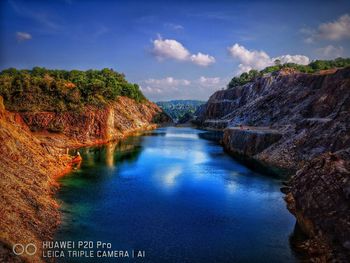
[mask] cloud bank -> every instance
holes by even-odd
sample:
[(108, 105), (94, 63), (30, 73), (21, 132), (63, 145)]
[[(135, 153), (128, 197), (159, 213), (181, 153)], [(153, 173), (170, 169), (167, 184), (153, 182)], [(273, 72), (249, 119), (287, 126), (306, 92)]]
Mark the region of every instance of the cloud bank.
[(196, 54), (192, 54), (179, 42), (175, 40), (171, 39), (165, 39), (159, 38), (153, 41), (153, 48), (152, 52), (155, 57), (159, 60), (169, 59), (173, 59), (179, 61), (186, 61), (191, 62), (196, 65), (205, 67), (215, 63), (215, 57), (199, 52)]
[(178, 86), (187, 86), (191, 84), (192, 83), (188, 80), (184, 79), (176, 79), (172, 77), (167, 77), (163, 79), (157, 79), (151, 78), (144, 81), (144, 83), (149, 84), (147, 85), (152, 85), (165, 87)]
[(336, 20), (331, 22), (325, 23), (320, 24), (317, 29), (303, 29), (302, 32), (309, 36), (304, 40), (308, 43), (312, 43), (316, 41), (317, 40), (323, 40), (338, 41), (344, 39), (350, 38), (350, 16), (349, 14), (345, 14), (341, 16)]
[(154, 101), (166, 100), (175, 99), (194, 99), (207, 100), (210, 95), (221, 87), (224, 87), (228, 81), (228, 79), (224, 79), (217, 77), (211, 77), (201, 76), (198, 78), (193, 80), (181, 79), (177, 79), (173, 77), (168, 77), (160, 79), (156, 79), (152, 78), (141, 81), (141, 89), (144, 94), (150, 99)]
[(342, 56), (344, 52), (344, 48), (340, 46), (341, 47), (337, 47), (332, 45), (327, 45), (327, 46), (316, 49), (316, 53), (320, 58), (325, 59), (333, 59)]
[(215, 63), (215, 59), (214, 57), (207, 54), (202, 54), (200, 51), (199, 53), (191, 55), (191, 56), (190, 60), (195, 64), (199, 65), (200, 66), (204, 66), (204, 67), (209, 65)]
[(274, 65), (274, 60), (279, 60), (283, 63), (295, 63), (305, 65), (310, 63), (310, 59), (303, 55), (282, 55), (277, 57), (271, 58), (266, 52), (262, 51), (253, 50), (249, 50), (243, 46), (237, 43), (228, 48), (228, 50), (231, 56), (236, 59), (241, 63), (238, 65), (239, 69), (236, 74), (239, 74), (248, 71), (252, 69), (260, 70), (268, 66)]

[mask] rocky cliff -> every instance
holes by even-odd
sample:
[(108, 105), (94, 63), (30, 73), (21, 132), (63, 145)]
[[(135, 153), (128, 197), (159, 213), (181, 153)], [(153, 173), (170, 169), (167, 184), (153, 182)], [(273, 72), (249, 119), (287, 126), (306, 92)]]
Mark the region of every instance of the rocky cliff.
[[(33, 262), (40, 262), (41, 240), (50, 240), (59, 221), (58, 204), (53, 200), (52, 195), (57, 186), (55, 182), (54, 177), (68, 171), (71, 159), (69, 156), (60, 154), (54, 149), (43, 144), (35, 137), (34, 137), (18, 115), (5, 111), (1, 96), (0, 99), (0, 174), (1, 178), (0, 185), (1, 201), (0, 206), (1, 212), (0, 221), (0, 231), (1, 235), (0, 244), (0, 262), (20, 262), (24, 261)], [(34, 243), (39, 250), (35, 255), (30, 257), (24, 256), (20, 258), (13, 255), (12, 250), (12, 246), (17, 243), (23, 244)]]
[(266, 165), (287, 169), (293, 172), (299, 171), (293, 176), (288, 189), (286, 199), (290, 210), (296, 217), (301, 226), (312, 240), (318, 241), (320, 259), (326, 261), (332, 258), (344, 259), (345, 255), (350, 256), (350, 235), (349, 204), (349, 172), (348, 167), (349, 155), (345, 154), (350, 147), (350, 68), (316, 74), (305, 74), (292, 71), (281, 71), (266, 75), (242, 86), (214, 93), (198, 115), (196, 122), (207, 129), (224, 129), (223, 144), (226, 150), (236, 155), (242, 155)]
[(348, 262), (349, 258), (350, 244), (350, 148), (332, 153), (327, 153), (315, 158), (307, 164), (295, 174), (285, 188), (287, 207), (296, 217), (302, 230), (311, 238), (300, 245), (307, 250), (312, 258), (317, 258), (322, 262)]
[(85, 107), (82, 111), (78, 112), (66, 111), (68, 112), (23, 112), (19, 113), (25, 123), (36, 136), (48, 144), (63, 148), (68, 147), (77, 147), (96, 144), (100, 144), (119, 139), (133, 132), (141, 130), (151, 129), (156, 127), (158, 123), (168, 122), (170, 119), (156, 104), (146, 101), (142, 103), (138, 103), (127, 97), (118, 97), (117, 100), (101, 108), (90, 106)]
[[(102, 143), (121, 138), (139, 130), (155, 128), (157, 123), (169, 120), (155, 104), (148, 102), (138, 103), (129, 98), (120, 97), (114, 102), (103, 108), (86, 107), (82, 112), (65, 112), (61, 113), (47, 112), (23, 112), (19, 113), (6, 111), (3, 104), (2, 97), (0, 97), (0, 172), (1, 179), (0, 186), (1, 199), (0, 208), (0, 262), (42, 262), (41, 256), (41, 242), (51, 239), (60, 219), (58, 205), (52, 196), (58, 186), (55, 180), (56, 177), (69, 172), (72, 164), (72, 157), (64, 153), (66, 148)], [(33, 256), (23, 255), (19, 257), (14, 255), (12, 251), (13, 245), (19, 243), (25, 245), (31, 243), (35, 244), (38, 250)]]

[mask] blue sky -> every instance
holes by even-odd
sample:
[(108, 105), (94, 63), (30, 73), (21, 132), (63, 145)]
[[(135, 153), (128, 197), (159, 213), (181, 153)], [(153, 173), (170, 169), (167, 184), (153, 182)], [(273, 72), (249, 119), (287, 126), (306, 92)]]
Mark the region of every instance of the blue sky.
[(207, 99), (214, 91), (224, 87), (232, 76), (253, 68), (259, 69), (271, 64), (275, 58), (305, 64), (316, 58), (329, 59), (341, 56), (350, 57), (350, 1), (211, 1), (120, 1), (88, 0), (84, 1), (72, 0), (41, 1), (1, 0), (0, 34), (0, 69), (11, 67), (28, 68), (35, 66), (65, 69), (100, 69), (106, 67), (125, 73), (128, 80), (140, 84), (146, 96), (153, 100), (186, 99)]

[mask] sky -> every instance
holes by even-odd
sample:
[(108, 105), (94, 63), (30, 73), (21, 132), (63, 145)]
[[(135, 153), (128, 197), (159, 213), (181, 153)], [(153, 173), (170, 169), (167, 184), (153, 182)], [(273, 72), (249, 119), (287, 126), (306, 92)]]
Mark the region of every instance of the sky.
[(111, 68), (126, 75), (127, 80), (139, 84), (144, 94), (152, 101), (179, 99), (195, 99), (206, 100), (215, 91), (224, 88), (232, 77), (251, 69), (260, 69), (273, 64), (276, 59), (286, 62), (306, 64), (315, 59), (331, 59), (341, 56), (350, 58), (350, 1), (337, 0), (329, 1), (281, 1), (274, 0), (246, 1), (182, 1), (152, 1), (72, 0), (42, 1), (0, 0), (0, 69), (12, 67), (29, 69), (38, 66), (54, 69), (77, 69), (81, 70)]

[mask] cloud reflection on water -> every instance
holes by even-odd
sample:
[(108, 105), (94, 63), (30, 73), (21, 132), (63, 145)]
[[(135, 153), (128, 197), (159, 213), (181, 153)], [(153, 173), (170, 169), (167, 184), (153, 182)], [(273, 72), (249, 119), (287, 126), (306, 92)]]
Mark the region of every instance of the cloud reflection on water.
[(173, 188), (176, 186), (178, 179), (181, 175), (183, 171), (183, 167), (179, 165), (175, 165), (177, 166), (170, 166), (164, 169), (160, 169), (156, 172), (155, 176), (156, 178), (160, 183), (162, 187), (162, 188), (169, 189)]

